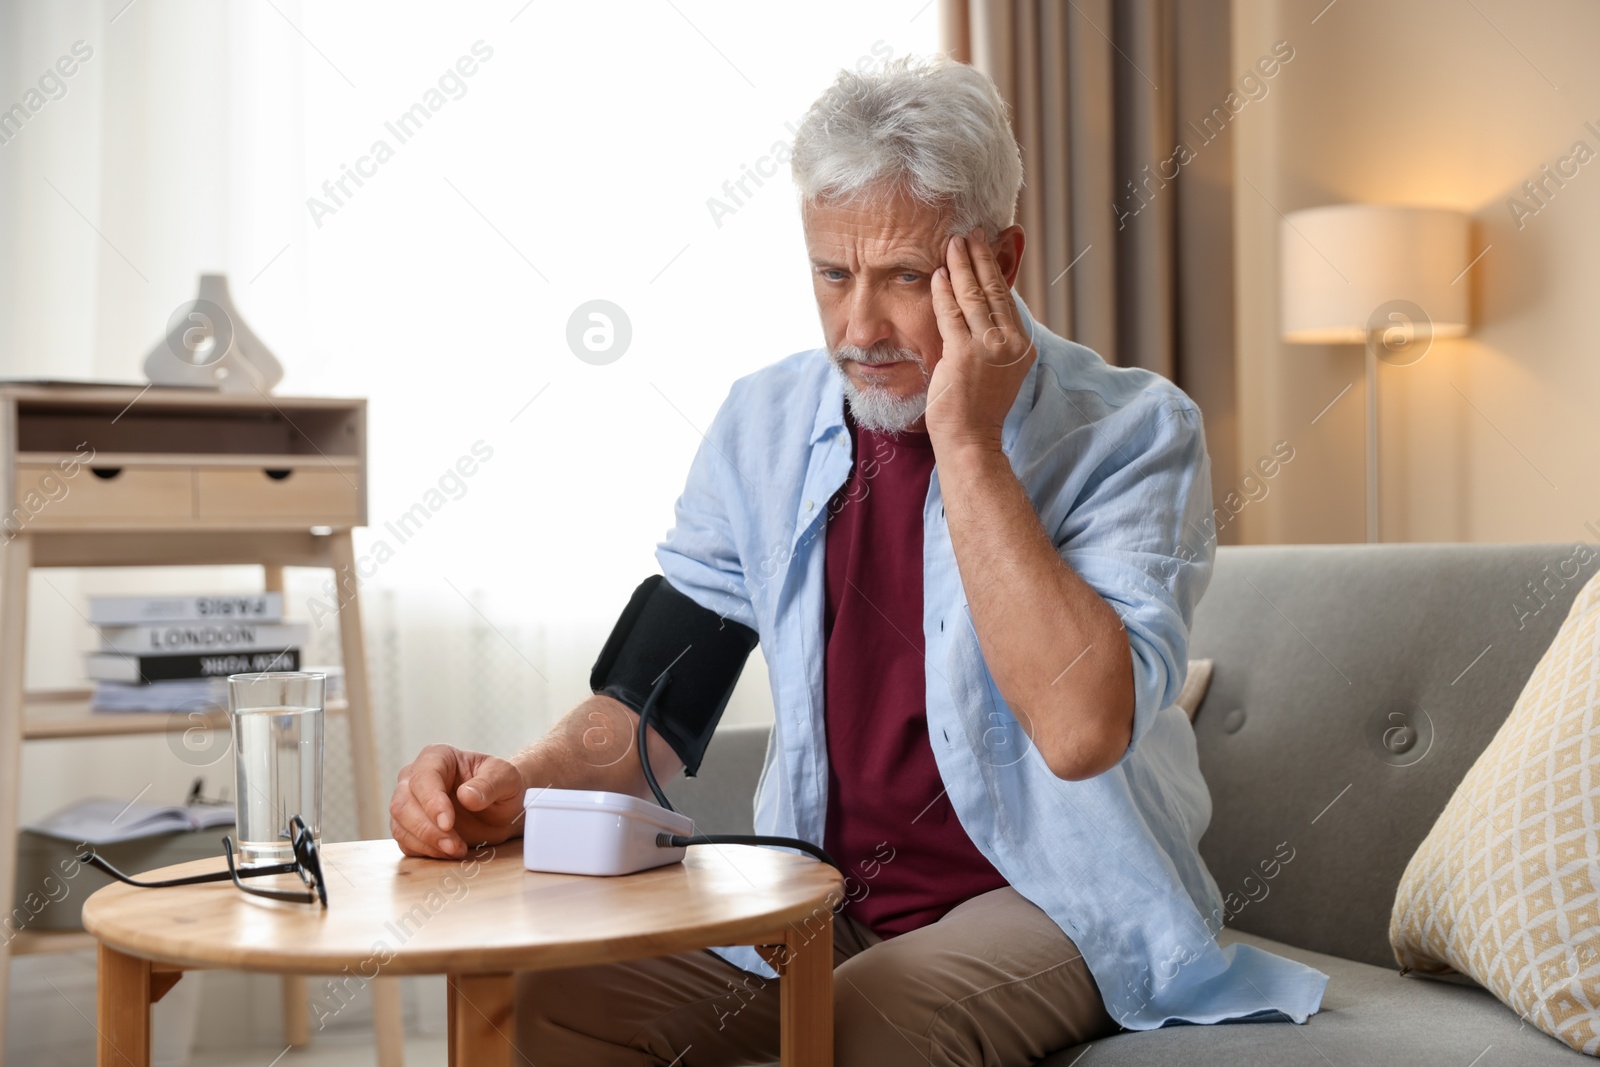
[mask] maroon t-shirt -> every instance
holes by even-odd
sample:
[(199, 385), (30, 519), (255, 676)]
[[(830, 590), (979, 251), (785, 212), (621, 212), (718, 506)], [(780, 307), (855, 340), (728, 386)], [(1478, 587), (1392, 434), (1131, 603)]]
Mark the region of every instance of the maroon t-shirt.
[(954, 812), (937, 769), (927, 727), (923, 619), (923, 513), (935, 458), (927, 433), (884, 435), (857, 426), (846, 407), (854, 458), (851, 474), (829, 505), (826, 533), (825, 719), (829, 769), (829, 788), (824, 847), (846, 870), (845, 911), (887, 939), (932, 923), (962, 901), (1008, 884), (971, 841)]

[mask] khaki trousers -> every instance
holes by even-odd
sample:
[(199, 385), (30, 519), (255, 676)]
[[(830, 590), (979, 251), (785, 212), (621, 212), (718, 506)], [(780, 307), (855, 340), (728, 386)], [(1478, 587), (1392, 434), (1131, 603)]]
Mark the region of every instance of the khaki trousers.
[[(1008, 886), (967, 900), (931, 925), (885, 941), (851, 918), (835, 914), (835, 1062), (839, 1067), (935, 1064), (939, 1067), (1024, 1067), (1050, 1053), (1119, 1032), (1077, 947), (1045, 913)], [(779, 982), (742, 971), (706, 950), (662, 958), (518, 974), (516, 984), (518, 1063), (547, 1067), (727, 1067), (776, 1061), (779, 1047)]]

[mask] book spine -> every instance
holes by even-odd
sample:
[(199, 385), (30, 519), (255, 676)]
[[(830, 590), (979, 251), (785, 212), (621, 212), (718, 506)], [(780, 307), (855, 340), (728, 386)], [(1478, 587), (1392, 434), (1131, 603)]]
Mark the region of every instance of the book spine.
[(171, 597), (90, 597), (89, 621), (96, 625), (135, 625), (168, 622), (195, 621), (218, 623), (233, 622), (276, 622), (282, 618), (283, 605), (281, 592), (240, 595), (206, 595)]
[(171, 654), (186, 652), (225, 652), (241, 650), (274, 649), (307, 644), (310, 636), (309, 626), (303, 622), (283, 623), (215, 623), (184, 622), (152, 625), (105, 627), (100, 628), (101, 650), (132, 655)]
[[(139, 682), (148, 682), (225, 677), (231, 674), (292, 671), (299, 670), (300, 652), (298, 648), (243, 650), (212, 654), (202, 653), (129, 657), (136, 666)], [(91, 657), (88, 675), (96, 680), (125, 681), (128, 668), (117, 663), (115, 654), (99, 654), (107, 664), (108, 671), (97, 671), (96, 661)]]

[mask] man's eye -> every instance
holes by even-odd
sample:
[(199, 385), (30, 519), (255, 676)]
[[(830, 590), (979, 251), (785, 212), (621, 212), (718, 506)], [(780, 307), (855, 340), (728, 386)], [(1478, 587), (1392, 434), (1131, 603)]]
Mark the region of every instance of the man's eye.
[(900, 275), (901, 280), (914, 283), (920, 280), (922, 276), (915, 272), (905, 272)]
[[(825, 269), (821, 272), (827, 280), (836, 281), (843, 279), (844, 272), (836, 269)], [(836, 275), (839, 277), (834, 277)]]

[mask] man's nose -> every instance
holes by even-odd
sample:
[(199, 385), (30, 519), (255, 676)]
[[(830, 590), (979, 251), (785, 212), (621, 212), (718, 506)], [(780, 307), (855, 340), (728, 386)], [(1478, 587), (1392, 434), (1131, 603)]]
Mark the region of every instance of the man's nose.
[(848, 309), (849, 320), (846, 329), (846, 342), (865, 350), (892, 337), (892, 324), (881, 308), (881, 302), (872, 288), (865, 286), (857, 286), (852, 294)]

